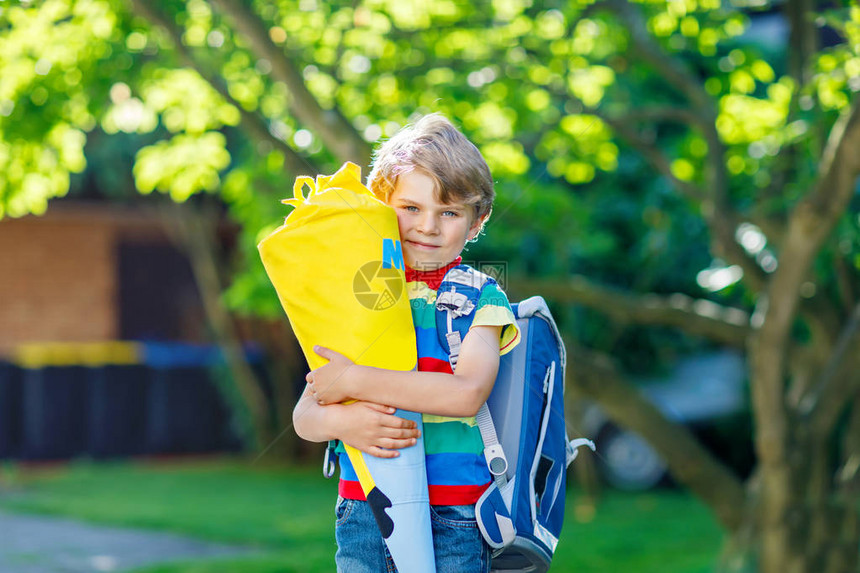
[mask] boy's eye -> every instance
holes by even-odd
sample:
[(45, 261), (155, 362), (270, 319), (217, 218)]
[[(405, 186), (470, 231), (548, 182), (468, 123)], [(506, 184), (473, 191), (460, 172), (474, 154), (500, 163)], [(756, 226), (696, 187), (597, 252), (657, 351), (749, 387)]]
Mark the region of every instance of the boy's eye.
[(406, 211), (413, 212), (417, 212), (418, 210), (419, 209), (415, 206), (409, 205), (403, 207)]
[(459, 216), (459, 213), (455, 211), (445, 211), (443, 214), (443, 215), (451, 217), (455, 217)]

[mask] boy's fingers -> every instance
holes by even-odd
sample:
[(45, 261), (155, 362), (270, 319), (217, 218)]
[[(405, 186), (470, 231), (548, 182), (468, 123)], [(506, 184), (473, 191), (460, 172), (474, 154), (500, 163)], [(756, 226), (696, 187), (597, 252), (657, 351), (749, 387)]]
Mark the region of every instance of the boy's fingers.
[(392, 449), (398, 449), (408, 447), (413, 445), (417, 442), (415, 438), (398, 438), (396, 439), (392, 438), (384, 441), (382, 444), (385, 448)]
[(393, 414), (396, 410), (395, 408), (371, 402), (363, 402), (366, 406), (381, 413), (388, 414)]
[(413, 429), (417, 428), (417, 424), (414, 420), (410, 420), (402, 418), (397, 419), (401, 421), (397, 427), (408, 429)]
[(390, 428), (397, 429), (406, 429), (408, 430), (417, 428), (417, 424), (415, 421), (402, 418), (395, 416), (390, 416), (381, 420), (381, 422), (385, 425)]
[(396, 426), (381, 429), (381, 434), (390, 439), (401, 440), (406, 440), (420, 437), (420, 431), (413, 427), (413, 428)]
[(328, 348), (318, 345), (314, 346), (314, 347), (314, 352), (320, 356), (329, 360), (330, 361), (340, 354)]
[(412, 429), (403, 429), (401, 430), (395, 430), (394, 434), (391, 435), (391, 439), (396, 440), (414, 440), (420, 437), (420, 433), (416, 430)]
[(383, 458), (394, 458), (399, 456), (400, 454), (396, 451), (384, 449), (376, 446), (370, 446), (365, 452), (376, 457)]

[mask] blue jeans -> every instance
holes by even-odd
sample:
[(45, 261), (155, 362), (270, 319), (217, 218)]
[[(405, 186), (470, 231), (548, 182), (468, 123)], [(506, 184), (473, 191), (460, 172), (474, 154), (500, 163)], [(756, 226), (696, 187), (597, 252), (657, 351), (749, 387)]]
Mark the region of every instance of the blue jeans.
[[(431, 506), (431, 522), (437, 573), (488, 573), (490, 569), (490, 548), (483, 539), (476, 522), (474, 505), (464, 506)], [(335, 558), (338, 573), (394, 573), (396, 569), (367, 502), (338, 498), (336, 506), (336, 523), (335, 532), (338, 549)]]

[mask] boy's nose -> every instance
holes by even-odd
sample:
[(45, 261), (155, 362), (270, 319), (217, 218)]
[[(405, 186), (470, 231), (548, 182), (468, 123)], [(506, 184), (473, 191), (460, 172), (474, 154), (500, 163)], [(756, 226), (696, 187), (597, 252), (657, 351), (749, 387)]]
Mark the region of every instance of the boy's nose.
[(419, 221), (418, 230), (425, 234), (435, 234), (438, 230), (438, 225), (435, 217), (429, 215), (424, 217)]

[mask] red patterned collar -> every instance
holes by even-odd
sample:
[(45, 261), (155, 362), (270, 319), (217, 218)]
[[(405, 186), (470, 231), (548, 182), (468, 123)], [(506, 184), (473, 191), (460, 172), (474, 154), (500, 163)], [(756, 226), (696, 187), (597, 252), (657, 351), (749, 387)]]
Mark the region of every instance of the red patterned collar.
[(462, 263), (462, 257), (458, 257), (447, 265), (438, 269), (429, 271), (422, 271), (413, 269), (407, 265), (405, 268), (406, 280), (407, 283), (417, 281), (426, 283), (430, 289), (437, 291), (447, 271)]

